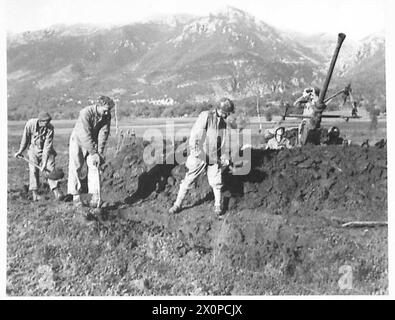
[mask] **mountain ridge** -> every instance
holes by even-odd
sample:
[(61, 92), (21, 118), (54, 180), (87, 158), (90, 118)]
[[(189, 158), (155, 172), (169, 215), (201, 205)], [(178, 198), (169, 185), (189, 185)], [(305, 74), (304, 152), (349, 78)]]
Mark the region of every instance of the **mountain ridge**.
[[(75, 113), (87, 100), (102, 94), (113, 95), (120, 105), (131, 114), (141, 114), (147, 107), (156, 113), (178, 114), (173, 111), (180, 106), (211, 102), (225, 95), (237, 100), (247, 99), (259, 93), (262, 99), (269, 101), (290, 100), (306, 86), (322, 83), (337, 39), (322, 34), (317, 36), (287, 34), (243, 11), (232, 7), (227, 7), (206, 16), (196, 17), (177, 15), (156, 19), (151, 19), (131, 24), (106, 28), (81, 24), (70, 26), (58, 25), (53, 28), (15, 35), (10, 35), (7, 39), (8, 106), (11, 117), (25, 117), (40, 108), (46, 107), (56, 112), (56, 117), (73, 117)], [(369, 92), (385, 99), (385, 71), (381, 66), (384, 62), (384, 40), (376, 35), (366, 39), (358, 46), (353, 43), (342, 48), (331, 86), (335, 88), (342, 85), (352, 77), (367, 78), (375, 67), (375, 89), (369, 88)], [(363, 81), (355, 81), (358, 90), (364, 91)]]

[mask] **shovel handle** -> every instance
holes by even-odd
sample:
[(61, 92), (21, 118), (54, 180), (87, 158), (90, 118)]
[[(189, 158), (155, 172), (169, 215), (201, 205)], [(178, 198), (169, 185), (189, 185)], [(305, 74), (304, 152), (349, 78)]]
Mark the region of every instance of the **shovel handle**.
[[(19, 157), (35, 167), (41, 170), (41, 167), (36, 164), (25, 157), (23, 156)], [(46, 168), (43, 170), (46, 171), (48, 173), (50, 173), (50, 171)]]
[(98, 165), (98, 189), (99, 187), (98, 194), (98, 199), (97, 208), (100, 208), (101, 202), (101, 180), (100, 182), (101, 176), (100, 168)]

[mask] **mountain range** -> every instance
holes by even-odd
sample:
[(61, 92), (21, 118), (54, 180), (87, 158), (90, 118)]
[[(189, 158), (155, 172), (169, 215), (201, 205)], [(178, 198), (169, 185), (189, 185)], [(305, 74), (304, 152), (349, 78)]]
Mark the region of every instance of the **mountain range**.
[[(105, 28), (91, 25), (58, 25), (39, 31), (7, 35), (8, 119), (24, 119), (35, 114), (40, 109), (50, 110), (56, 118), (73, 118), (81, 108), (101, 94), (109, 95), (116, 100), (121, 116), (133, 115), (148, 116), (169, 116), (196, 112), (195, 106), (212, 102), (225, 95), (238, 101), (259, 95), (263, 101), (277, 101), (292, 100), (307, 86), (322, 84), (337, 40), (335, 36), (324, 34), (306, 35), (283, 31), (256, 19), (253, 15), (232, 7), (202, 17), (186, 15), (167, 16), (138, 23)], [(336, 91), (351, 81), (355, 97), (368, 105), (378, 105), (385, 108), (385, 40), (383, 34), (374, 34), (358, 42), (346, 39), (341, 50), (329, 91)]]

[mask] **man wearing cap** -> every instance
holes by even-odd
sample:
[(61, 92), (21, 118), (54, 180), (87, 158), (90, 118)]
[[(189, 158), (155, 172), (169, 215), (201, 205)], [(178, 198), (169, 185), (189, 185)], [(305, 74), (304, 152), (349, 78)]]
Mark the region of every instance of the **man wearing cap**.
[(99, 173), (99, 166), (104, 160), (104, 151), (110, 131), (111, 115), (111, 110), (114, 106), (114, 101), (110, 98), (106, 96), (100, 96), (95, 104), (84, 108), (80, 111), (78, 119), (71, 134), (69, 145), (69, 165), (68, 188), (68, 194), (72, 194), (74, 205), (79, 206), (83, 205), (80, 197), (82, 174), (82, 168), (85, 162), (88, 168), (87, 176), (88, 184), (88, 191), (92, 196), (90, 206), (98, 206), (100, 188)]
[(324, 144), (329, 145), (337, 145), (348, 144), (348, 141), (340, 137), (340, 131), (338, 127), (334, 126), (330, 127), (327, 134), (327, 138)]
[[(28, 120), (25, 126), (18, 152), (14, 153), (16, 158), (21, 158), (24, 151), (28, 148), (28, 155), (29, 159), (32, 163), (29, 166), (29, 190), (32, 191), (33, 201), (41, 200), (41, 197), (36, 193), (39, 185), (39, 169), (32, 164), (40, 166), (42, 172), (45, 170), (52, 171), (55, 167), (55, 162), (56, 152), (53, 147), (54, 129), (53, 125), (50, 122), (52, 117), (46, 112), (43, 111), (39, 113), (38, 118), (35, 118)], [(63, 196), (58, 186), (59, 181), (48, 179), (48, 183), (56, 198), (59, 199)]]
[(273, 138), (269, 140), (266, 146), (266, 149), (276, 150), (280, 150), (285, 148), (289, 149), (293, 148), (289, 140), (285, 136), (284, 138), (285, 132), (285, 128), (283, 127), (278, 127), (275, 131), (274, 136)]
[(181, 211), (183, 201), (188, 191), (201, 173), (207, 170), (208, 181), (213, 190), (215, 200), (214, 207), (214, 212), (220, 215), (222, 212), (221, 196), (223, 184), (222, 179), (221, 166), (225, 166), (229, 164), (229, 160), (227, 155), (223, 151), (225, 140), (225, 130), (227, 127), (226, 118), (232, 113), (234, 113), (234, 104), (230, 99), (222, 98), (216, 107), (209, 111), (205, 111), (201, 112), (191, 130), (189, 141), (190, 154), (187, 158), (185, 165), (188, 170), (185, 177), (181, 182), (176, 201), (169, 211), (170, 215)]

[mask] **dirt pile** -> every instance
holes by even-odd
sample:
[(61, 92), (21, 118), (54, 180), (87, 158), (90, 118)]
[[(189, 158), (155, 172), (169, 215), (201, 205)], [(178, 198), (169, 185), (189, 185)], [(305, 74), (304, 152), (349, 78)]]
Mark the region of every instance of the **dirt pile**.
[[(251, 171), (246, 175), (234, 175), (224, 171), (225, 193), (224, 203), (228, 210), (236, 210), (264, 208), (267, 212), (275, 214), (302, 213), (308, 210), (316, 211), (324, 209), (342, 209), (363, 211), (370, 215), (379, 215), (387, 210), (387, 149), (378, 147), (364, 148), (357, 146), (304, 146), (306, 147), (280, 151), (251, 150)], [(148, 165), (143, 160), (143, 152), (148, 143), (138, 139), (124, 147), (105, 167), (103, 181), (103, 199), (124, 202), (131, 204), (142, 199), (153, 199), (160, 200), (162, 205), (169, 205), (176, 196), (179, 184), (185, 175), (186, 169), (184, 165), (174, 164), (158, 164)], [(196, 183), (196, 188), (189, 193), (185, 205), (195, 205), (214, 198), (206, 178), (203, 174)]]
[[(175, 216), (168, 216), (167, 210), (175, 199), (181, 181), (185, 175), (186, 169), (183, 164), (162, 164), (146, 165), (142, 157), (146, 144), (141, 141), (136, 141), (131, 145), (124, 147), (113, 160), (108, 163), (104, 172), (103, 194), (110, 200), (136, 204), (120, 210), (120, 214), (151, 223), (176, 236), (183, 244), (185, 252), (196, 249), (205, 252), (212, 252), (215, 264), (258, 270), (264, 269), (268, 272), (279, 272), (283, 275), (294, 275), (301, 268), (309, 268), (306, 261), (312, 262), (316, 257), (306, 258), (310, 249), (316, 245), (324, 247), (331, 234), (322, 243), (320, 232), (316, 235), (314, 230), (319, 230), (335, 216), (344, 221), (352, 219), (386, 220), (387, 210), (387, 156), (385, 147), (362, 148), (358, 146), (311, 146), (279, 151), (251, 149), (251, 171), (246, 175), (234, 175), (224, 171), (224, 204), (228, 213), (223, 221), (219, 221), (211, 210), (213, 195), (205, 175), (200, 176), (195, 187), (189, 193), (184, 204), (185, 210)], [(148, 202), (137, 204), (140, 199)], [(347, 237), (338, 241), (348, 242)]]
[(148, 142), (144, 142), (140, 139), (134, 139), (131, 143), (123, 147), (119, 153), (115, 154), (113, 158), (103, 165), (102, 186), (102, 198), (108, 201), (123, 201), (135, 192), (137, 192), (139, 180), (144, 179), (139, 176), (144, 177), (147, 172), (151, 169), (149, 165), (145, 164), (143, 157), (144, 148), (148, 145)]
[(254, 209), (261, 207), (266, 208), (269, 212), (277, 214), (302, 212), (306, 210), (341, 209), (362, 211), (374, 215), (380, 215), (387, 211), (387, 161), (386, 148), (363, 148), (356, 146), (343, 147), (339, 146), (306, 146), (306, 147), (278, 152), (258, 151), (252, 151), (252, 169), (249, 175), (240, 177), (230, 176), (227, 181), (229, 191), (231, 198), (239, 192), (240, 198), (236, 201), (231, 202), (231, 207), (240, 210), (245, 208)]
[(351, 220), (387, 220), (387, 177), (386, 148), (371, 148), (331, 146), (308, 146), (298, 149), (268, 152), (256, 150), (252, 152), (252, 170), (248, 176), (227, 176), (227, 190), (225, 194), (229, 198), (228, 209), (230, 214), (211, 238), (216, 262), (257, 271), (274, 272), (274, 278), (281, 276), (307, 275), (316, 262), (325, 259), (309, 253), (314, 252), (335, 252), (341, 248), (348, 248), (353, 244), (347, 234), (335, 231), (322, 234), (325, 226), (339, 227), (333, 218), (343, 222)]
[[(184, 178), (186, 170), (185, 166), (176, 162), (174, 153), (165, 155), (165, 151), (161, 157), (162, 164), (147, 164), (144, 160), (144, 153), (151, 147), (150, 143), (139, 138), (136, 138), (129, 144), (125, 146), (110, 160), (103, 166), (102, 187), (102, 197), (104, 201), (132, 204), (140, 200), (159, 199), (164, 204), (169, 205), (171, 201), (175, 199), (180, 181)], [(198, 179), (196, 186), (197, 190), (189, 195), (185, 202), (186, 205), (196, 204), (212, 197), (211, 191), (207, 182), (207, 178), (203, 176)], [(179, 151), (179, 144), (176, 144), (175, 149)], [(167, 146), (163, 143), (163, 150)]]

